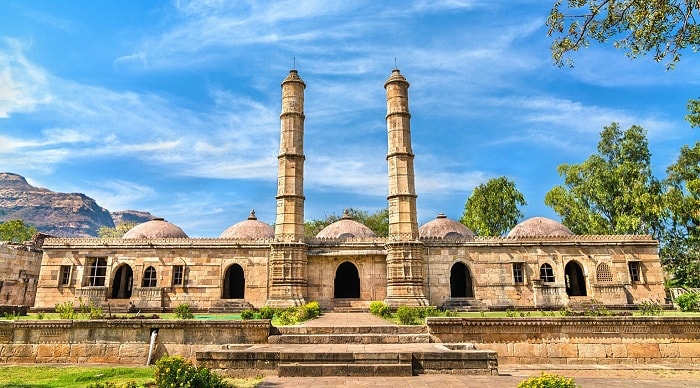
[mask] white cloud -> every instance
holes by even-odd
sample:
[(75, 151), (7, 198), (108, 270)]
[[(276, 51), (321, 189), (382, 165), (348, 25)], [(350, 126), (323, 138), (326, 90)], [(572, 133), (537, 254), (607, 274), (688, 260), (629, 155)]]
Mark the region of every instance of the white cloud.
[(11, 113), (30, 112), (39, 104), (48, 103), (52, 98), (48, 86), (44, 70), (30, 63), (23, 54), (24, 47), (19, 40), (4, 38), (0, 40), (0, 119), (10, 117)]

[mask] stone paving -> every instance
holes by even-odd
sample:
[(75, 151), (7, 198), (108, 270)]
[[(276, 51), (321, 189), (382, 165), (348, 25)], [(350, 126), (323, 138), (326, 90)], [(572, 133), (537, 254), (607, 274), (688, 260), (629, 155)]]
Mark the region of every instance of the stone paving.
[[(516, 387), (519, 382), (531, 376), (536, 376), (543, 372), (552, 373), (574, 378), (576, 383), (582, 387), (653, 388), (700, 387), (700, 365), (529, 365), (501, 364), (499, 368), (499, 376), (443, 375), (432, 374), (407, 377), (281, 377), (271, 376), (265, 377), (259, 387), (269, 388), (296, 387), (394, 387), (411, 388), (426, 387), (435, 388), (458, 387)], [(386, 326), (392, 323), (366, 313), (326, 313), (317, 319), (305, 322), (303, 326), (317, 327), (340, 326)], [(358, 345), (370, 350), (372, 345)], [(391, 345), (400, 349), (402, 344)], [(432, 347), (438, 344), (423, 344)]]

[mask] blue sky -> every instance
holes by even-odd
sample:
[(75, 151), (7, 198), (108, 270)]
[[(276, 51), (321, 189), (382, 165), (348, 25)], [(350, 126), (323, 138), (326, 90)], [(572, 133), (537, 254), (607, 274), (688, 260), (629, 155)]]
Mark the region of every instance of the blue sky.
[(386, 207), (386, 108), (383, 84), (396, 64), (409, 81), (419, 218), (423, 224), (442, 212), (457, 220), (472, 189), (492, 177), (506, 176), (515, 181), (527, 200), (525, 216), (559, 217), (543, 203), (546, 192), (562, 181), (555, 168), (562, 163), (580, 163), (594, 152), (603, 126), (617, 120), (624, 128), (638, 124), (647, 129), (655, 174), (661, 178), (682, 145), (696, 142), (698, 133), (683, 120), (687, 99), (699, 97), (700, 69), (698, 57), (688, 52), (673, 72), (645, 57), (632, 61), (609, 46), (595, 46), (574, 55), (574, 69), (552, 66), (545, 24), (551, 1), (422, 0), (408, 1), (235, 1), (213, 0), (175, 1), (49, 1), (4, 1), (0, 7), (0, 171), (19, 173), (36, 185), (56, 191), (85, 193), (110, 210), (136, 209), (150, 212), (177, 224), (192, 237), (214, 237), (255, 210), (260, 220), (274, 223), (277, 155), (279, 144), (280, 83), (294, 65), (306, 83), (305, 183), (306, 219), (320, 218), (352, 207), (372, 212)]

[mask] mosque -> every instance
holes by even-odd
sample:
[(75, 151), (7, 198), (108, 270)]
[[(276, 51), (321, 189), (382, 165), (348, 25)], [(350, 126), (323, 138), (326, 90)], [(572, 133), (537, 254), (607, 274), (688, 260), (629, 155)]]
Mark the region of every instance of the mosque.
[(367, 227), (346, 216), (322, 230), (314, 239), (304, 237), (304, 91), (306, 86), (296, 70), (291, 70), (282, 83), (281, 124), (275, 228), (258, 220), (252, 211), (248, 219), (230, 226), (217, 238), (190, 238), (178, 227), (160, 218), (138, 225), (119, 239), (81, 238), (46, 238), (42, 246), (43, 254), (34, 309), (52, 310), (57, 302), (91, 303), (114, 310), (129, 307), (145, 311), (166, 311), (185, 303), (199, 311), (232, 311), (261, 306), (286, 307), (317, 300), (324, 309), (344, 307), (366, 308), (371, 301), (383, 301), (390, 305), (431, 306), (489, 309), (514, 308), (556, 309), (594, 299), (608, 306), (626, 306), (648, 300), (664, 300), (665, 294), (657, 241), (646, 235), (576, 235), (557, 221), (539, 217), (528, 219), (514, 227), (506, 237), (479, 237), (463, 225), (442, 215), (420, 227), (417, 216), (408, 92), (409, 84), (398, 69), (394, 69), (385, 84), (387, 109), (389, 237), (378, 237)]

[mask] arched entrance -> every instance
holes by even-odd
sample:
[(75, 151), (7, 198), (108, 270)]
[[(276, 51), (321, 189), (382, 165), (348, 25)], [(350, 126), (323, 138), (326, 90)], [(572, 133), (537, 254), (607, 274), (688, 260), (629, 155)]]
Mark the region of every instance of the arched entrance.
[(450, 279), (451, 297), (455, 298), (474, 297), (472, 282), (469, 269), (463, 262), (457, 262), (452, 266)]
[(587, 296), (585, 281), (583, 271), (581, 267), (578, 263), (574, 261), (570, 261), (565, 267), (566, 290), (567, 296)]
[(225, 274), (222, 299), (244, 299), (245, 287), (245, 279), (243, 270), (241, 266), (237, 264), (229, 266)]
[(360, 298), (360, 283), (359, 274), (356, 266), (349, 262), (344, 262), (337, 268), (334, 283), (334, 298)]
[(116, 271), (113, 279), (112, 286), (112, 299), (127, 299), (131, 297), (132, 292), (133, 276), (133, 272), (130, 266), (126, 264), (122, 264)]

